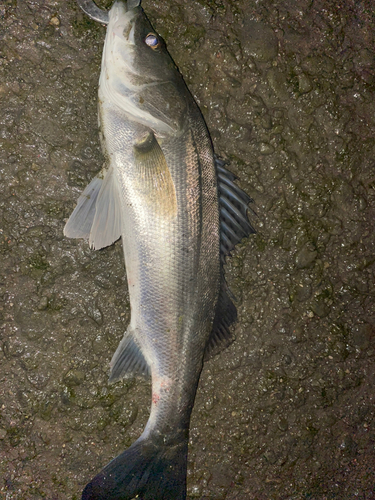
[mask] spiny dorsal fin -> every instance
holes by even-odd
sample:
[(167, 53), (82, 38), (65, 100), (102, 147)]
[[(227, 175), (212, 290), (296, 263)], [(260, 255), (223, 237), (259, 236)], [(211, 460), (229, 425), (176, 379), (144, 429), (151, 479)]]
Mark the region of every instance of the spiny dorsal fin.
[(215, 162), (218, 178), (220, 215), (221, 231), (221, 245), (222, 263), (224, 260), (225, 256), (229, 255), (237, 243), (238, 243), (244, 238), (255, 232), (248, 219), (249, 205), (253, 200), (241, 189), (233, 182), (237, 178), (223, 166), (227, 163), (216, 157)]
[(205, 360), (210, 358), (218, 353), (231, 344), (234, 339), (230, 328), (237, 318), (237, 310), (230, 297), (230, 292), (225, 281), (223, 265), (224, 265), (225, 258), (242, 239), (255, 232), (249, 221), (247, 216), (252, 199), (233, 182), (236, 178), (233, 174), (226, 169), (224, 161), (215, 157), (215, 164), (218, 178), (220, 217), (221, 243), (221, 287), (212, 329), (206, 348), (205, 355)]

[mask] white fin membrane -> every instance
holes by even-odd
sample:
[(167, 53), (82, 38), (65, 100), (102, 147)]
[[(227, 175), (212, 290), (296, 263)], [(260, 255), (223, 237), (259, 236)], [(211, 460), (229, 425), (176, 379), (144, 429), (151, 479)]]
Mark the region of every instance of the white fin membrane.
[(77, 201), (77, 205), (71, 215), (64, 228), (64, 235), (70, 238), (89, 238), (90, 233), (95, 214), (97, 198), (107, 171), (103, 168), (99, 174), (92, 179), (92, 180), (84, 190)]
[(78, 200), (77, 205), (65, 226), (64, 231), (64, 235), (70, 238), (82, 238), (89, 239), (90, 246), (95, 249), (100, 249), (110, 245), (121, 236), (121, 206), (114, 175), (113, 168), (107, 169), (103, 168), (100, 173), (96, 176), (85, 189)]
[(96, 209), (89, 240), (90, 247), (96, 249), (100, 249), (110, 245), (118, 239), (121, 235), (121, 204), (113, 168), (110, 167), (103, 180), (96, 204)]

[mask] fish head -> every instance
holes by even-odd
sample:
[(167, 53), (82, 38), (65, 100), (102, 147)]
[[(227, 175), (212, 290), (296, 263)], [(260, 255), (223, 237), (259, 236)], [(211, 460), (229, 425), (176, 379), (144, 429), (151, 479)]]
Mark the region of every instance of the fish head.
[(148, 126), (159, 136), (181, 133), (185, 122), (186, 112), (190, 96), (183, 81), (182, 77), (167, 50), (163, 39), (153, 28), (140, 5), (139, 0), (116, 0), (109, 12), (109, 21), (103, 55), (99, 94), (101, 102), (114, 104), (129, 115), (131, 119)]

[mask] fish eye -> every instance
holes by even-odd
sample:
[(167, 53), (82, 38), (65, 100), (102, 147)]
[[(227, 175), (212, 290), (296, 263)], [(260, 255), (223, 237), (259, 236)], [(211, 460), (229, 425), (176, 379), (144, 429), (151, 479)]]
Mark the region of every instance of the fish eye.
[(159, 48), (160, 44), (158, 37), (153, 33), (149, 33), (145, 38), (145, 43), (150, 47), (153, 49)]

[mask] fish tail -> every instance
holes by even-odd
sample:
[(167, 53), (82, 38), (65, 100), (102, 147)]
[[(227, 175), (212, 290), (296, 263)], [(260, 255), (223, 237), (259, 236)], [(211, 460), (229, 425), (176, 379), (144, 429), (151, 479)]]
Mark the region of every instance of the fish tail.
[(133, 445), (114, 459), (96, 476), (86, 486), (82, 495), (82, 500), (130, 500), (136, 497), (140, 500), (186, 500), (186, 485), (187, 453), (188, 441), (186, 436), (180, 438), (170, 445), (165, 444), (160, 437), (156, 441), (152, 436), (145, 438), (141, 436)]

